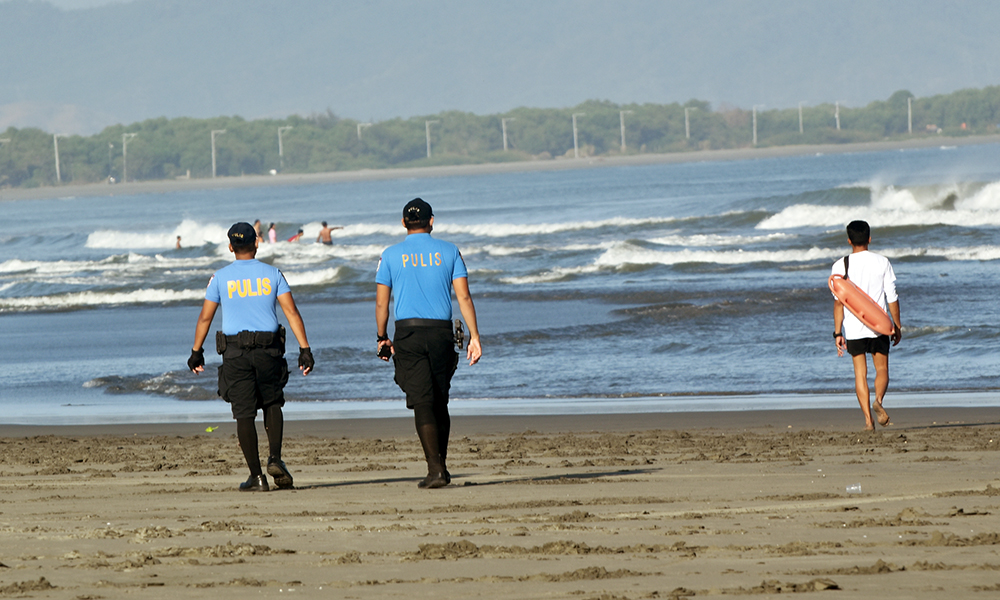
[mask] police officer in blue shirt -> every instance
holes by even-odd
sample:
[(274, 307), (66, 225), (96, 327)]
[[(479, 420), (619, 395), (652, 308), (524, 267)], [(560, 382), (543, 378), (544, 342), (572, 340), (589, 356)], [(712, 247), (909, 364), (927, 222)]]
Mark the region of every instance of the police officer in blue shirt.
[[(407, 230), (405, 241), (387, 248), (382, 254), (376, 276), (377, 289), (376, 304), (377, 338), (379, 357), (388, 361), (391, 352), (395, 367), (395, 381), (406, 394), (407, 407), (414, 411), (416, 428), (428, 467), (428, 474), (417, 486), (421, 488), (440, 488), (451, 483), (446, 463), (450, 424), (448, 406), (450, 383), (460, 358), (454, 348), (455, 339), (452, 330), (452, 289), (468, 328), (469, 340), (466, 355), (470, 365), (477, 363), (482, 354), (475, 308), (469, 291), (467, 269), (456, 245), (430, 237), (434, 221), (431, 205), (417, 197), (404, 207), (402, 223)], [(392, 342), (387, 336), (390, 296), (395, 298), (395, 333)]]
[(234, 262), (216, 272), (209, 283), (201, 312), (197, 322), (193, 347), (187, 366), (196, 373), (204, 372), (204, 343), (218, 307), (223, 306), (223, 326), (216, 336), (217, 350), (224, 358), (219, 370), (219, 394), (230, 403), (237, 426), (238, 440), (251, 474), (248, 480), (239, 486), (240, 491), (268, 491), (269, 487), (261, 468), (255, 419), (258, 409), (262, 409), (270, 452), (267, 469), (278, 488), (292, 488), (293, 478), (281, 458), (283, 430), (283, 389), (288, 379), (288, 367), (284, 355), (284, 329), (277, 321), (276, 304), (280, 306), (300, 346), (298, 365), (304, 376), (310, 374), (314, 364), (304, 325), (284, 276), (277, 268), (255, 260), (259, 238), (251, 224), (241, 222), (233, 225), (228, 232), (230, 250), (235, 256)]

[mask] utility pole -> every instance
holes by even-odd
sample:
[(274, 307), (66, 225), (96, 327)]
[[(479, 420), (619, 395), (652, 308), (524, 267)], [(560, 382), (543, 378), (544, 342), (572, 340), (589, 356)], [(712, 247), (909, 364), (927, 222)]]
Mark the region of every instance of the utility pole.
[(516, 118), (501, 118), (502, 127), (503, 149), (505, 153), (508, 149), (507, 124), (508, 121), (516, 120)]
[(577, 116), (585, 116), (585, 113), (573, 113), (572, 116), (573, 131), (574, 149), (575, 158), (579, 159), (578, 142)]
[[(692, 109), (689, 107), (684, 107), (685, 123), (685, 131), (686, 139), (690, 139), (690, 126), (689, 111)], [(697, 110), (696, 106), (693, 110)]]
[(426, 140), (427, 158), (431, 158), (432, 154), (431, 153), (430, 126), (432, 124), (436, 124), (441, 122), (438, 120), (431, 120), (429, 121), (425, 121), (425, 132)]
[(630, 109), (625, 111), (620, 111), (620, 120), (621, 142), (621, 152), (624, 154), (626, 150), (625, 128), (624, 115), (634, 113)]
[(283, 150), (282, 133), (293, 128), (293, 126), (279, 126), (278, 129), (278, 137), (279, 159), (279, 166), (282, 171), (284, 169), (283, 154)]
[(123, 133), (122, 136), (123, 158), (123, 175), (122, 182), (127, 184), (127, 145), (128, 141), (135, 137), (138, 133)]
[(758, 142), (757, 131), (757, 110), (758, 106), (762, 107), (765, 105), (754, 105), (752, 111), (753, 137), (752, 135), (753, 146), (756, 147)]
[(212, 170), (212, 178), (216, 178), (216, 148), (215, 141), (216, 135), (226, 133), (226, 130), (211, 130), (211, 148)]
[(835, 112), (836, 130), (840, 131), (841, 127), (840, 125), (839, 106), (839, 101), (835, 103)]
[(798, 105), (799, 129), (800, 134), (804, 134), (803, 119), (803, 105), (804, 101), (800, 101)]
[(361, 141), (361, 133), (363, 128), (367, 128), (372, 126), (372, 123), (368, 122), (364, 123), (358, 123), (357, 126), (357, 133), (358, 141)]
[(113, 143), (109, 142), (108, 145), (109, 154), (108, 165), (108, 177), (109, 183), (112, 176), (113, 154)]
[(908, 113), (908, 133), (912, 136), (912, 97), (907, 97)]
[(53, 137), (54, 146), (55, 162), (55, 167), (57, 180), (57, 184), (61, 184), (60, 163), (59, 157), (58, 138), (66, 136), (63, 134), (54, 134)]

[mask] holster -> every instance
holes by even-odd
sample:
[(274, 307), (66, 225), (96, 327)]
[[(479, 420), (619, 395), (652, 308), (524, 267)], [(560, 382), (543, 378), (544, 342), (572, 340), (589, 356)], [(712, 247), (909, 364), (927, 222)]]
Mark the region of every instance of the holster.
[(222, 355), (225, 351), (227, 347), (227, 336), (220, 330), (216, 332), (216, 346), (217, 354)]

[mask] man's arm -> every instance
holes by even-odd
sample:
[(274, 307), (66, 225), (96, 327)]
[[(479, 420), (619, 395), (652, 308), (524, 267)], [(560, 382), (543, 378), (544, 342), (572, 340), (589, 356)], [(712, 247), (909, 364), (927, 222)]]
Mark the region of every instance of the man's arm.
[(891, 336), (893, 346), (897, 345), (901, 340), (901, 324), (899, 302), (898, 300), (889, 304), (889, 310), (893, 320), (894, 326), (894, 330)]
[(469, 341), (467, 347), (467, 357), (470, 365), (474, 365), (480, 360), (482, 353), (480, 338), (478, 328), (476, 311), (474, 305), (469, 289), (467, 276), (452, 280), (459, 307), (469, 332)]
[[(389, 307), (391, 296), (391, 288), (383, 284), (377, 284), (376, 295), (376, 316), (377, 336), (380, 338), (387, 337), (387, 330), (389, 315)], [(391, 340), (386, 339), (378, 342), (378, 350), (381, 350), (385, 345), (392, 349), (392, 344)], [(386, 361), (390, 360), (388, 356), (384, 357), (380, 356), (382, 360)]]
[[(291, 291), (281, 295), (277, 299), (279, 304), (299, 345), (300, 349), (309, 348), (309, 343), (307, 337), (303, 319), (302, 319), (292, 296)], [(312, 370), (310, 366), (303, 368), (303, 375), (307, 375)]]
[[(842, 333), (842, 327), (844, 319), (844, 305), (839, 300), (835, 300), (834, 305), (834, 332), (838, 333)], [(834, 338), (838, 356), (842, 356), (847, 347), (845, 338), (841, 335)]]
[[(205, 339), (206, 339), (219, 304), (206, 299), (204, 300), (202, 309), (196, 324), (195, 337), (192, 350), (196, 352), (202, 352)], [(200, 365), (193, 371), (200, 373), (204, 371), (204, 366)]]

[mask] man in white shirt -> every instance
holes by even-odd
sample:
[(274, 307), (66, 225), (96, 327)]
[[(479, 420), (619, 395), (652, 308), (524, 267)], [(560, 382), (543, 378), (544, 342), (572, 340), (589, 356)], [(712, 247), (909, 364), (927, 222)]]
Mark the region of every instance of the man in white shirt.
[[(881, 405), (889, 384), (888, 357), (891, 339), (893, 347), (901, 341), (901, 327), (899, 303), (895, 287), (895, 277), (892, 267), (887, 258), (868, 250), (871, 239), (871, 228), (866, 221), (852, 221), (847, 227), (848, 240), (852, 248), (852, 254), (835, 262), (832, 268), (832, 274), (839, 274), (850, 280), (890, 314), (894, 325), (892, 336), (881, 335), (865, 326), (857, 317), (844, 309), (844, 305), (835, 298), (834, 309), (834, 337), (839, 357), (845, 349), (852, 355), (854, 369), (856, 393), (865, 418), (866, 430), (875, 430), (872, 411), (877, 415), (878, 423), (884, 427), (890, 423), (890, 417)], [(874, 404), (870, 404), (870, 396), (867, 379), (867, 354), (872, 354), (873, 362), (876, 371)]]

